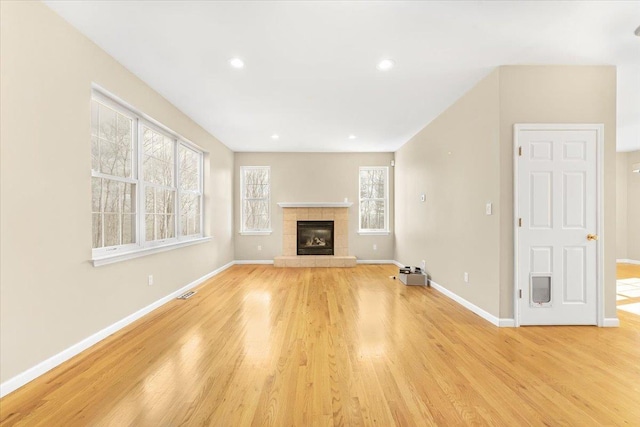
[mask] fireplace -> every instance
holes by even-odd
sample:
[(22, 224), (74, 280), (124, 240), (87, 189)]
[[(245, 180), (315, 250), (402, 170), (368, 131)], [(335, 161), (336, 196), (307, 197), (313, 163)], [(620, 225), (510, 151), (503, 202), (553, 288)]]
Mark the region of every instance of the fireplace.
[(334, 255), (334, 221), (297, 221), (297, 255)]
[[(277, 204), (282, 207), (283, 215), (283, 240), (282, 255), (274, 257), (274, 267), (356, 267), (356, 257), (349, 254), (348, 234), (349, 228), (349, 209), (353, 204), (349, 202), (329, 202), (325, 203), (319, 202), (281, 202)], [(303, 240), (301, 249), (299, 241), (300, 232), (310, 233), (304, 223), (310, 222), (313, 227), (315, 221), (322, 223), (333, 222), (333, 232), (324, 232), (330, 238), (329, 245), (334, 251), (327, 251), (327, 243), (326, 236), (324, 246), (319, 245), (307, 247), (307, 240), (314, 236), (308, 236)], [(307, 256), (319, 253), (314, 249), (320, 249), (320, 256)], [(299, 222), (303, 225), (302, 231), (299, 227)]]

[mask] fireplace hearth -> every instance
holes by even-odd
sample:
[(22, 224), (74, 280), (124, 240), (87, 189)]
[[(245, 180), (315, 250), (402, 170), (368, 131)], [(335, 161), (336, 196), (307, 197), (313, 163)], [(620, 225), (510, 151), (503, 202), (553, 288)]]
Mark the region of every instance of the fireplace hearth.
[(297, 255), (334, 255), (334, 221), (297, 221)]

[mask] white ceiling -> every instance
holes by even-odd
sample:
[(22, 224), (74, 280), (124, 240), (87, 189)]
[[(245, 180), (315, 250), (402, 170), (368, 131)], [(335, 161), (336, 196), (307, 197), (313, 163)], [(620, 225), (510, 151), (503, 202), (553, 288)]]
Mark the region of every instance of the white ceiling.
[[(508, 64), (610, 64), (619, 66), (618, 113), (618, 150), (640, 149), (640, 38), (632, 34), (640, 23), (640, 1), (568, 2), (479, 1), (407, 2), (310, 2), (104, 1), (49, 1), (45, 3), (234, 151), (395, 151), (496, 66)], [(375, 68), (381, 58), (392, 58), (397, 66), (385, 73)], [(228, 60), (237, 56), (247, 64), (241, 71), (230, 67)]]

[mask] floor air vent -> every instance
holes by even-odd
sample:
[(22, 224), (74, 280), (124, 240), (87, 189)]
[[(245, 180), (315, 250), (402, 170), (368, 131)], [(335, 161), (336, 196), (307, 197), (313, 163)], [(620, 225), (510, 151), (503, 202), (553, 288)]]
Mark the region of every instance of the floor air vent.
[(178, 297), (177, 298), (177, 299), (181, 299), (185, 300), (193, 296), (196, 292), (194, 291), (189, 291), (183, 294)]

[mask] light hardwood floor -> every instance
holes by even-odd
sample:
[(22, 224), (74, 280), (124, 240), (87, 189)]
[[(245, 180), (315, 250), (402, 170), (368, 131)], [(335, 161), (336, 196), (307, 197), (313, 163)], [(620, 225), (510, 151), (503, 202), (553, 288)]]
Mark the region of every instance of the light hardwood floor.
[(209, 281), (188, 301), (173, 301), (0, 401), (0, 425), (85, 426), (168, 426), (187, 425), (238, 426), (377, 425), (381, 426), (462, 425), (571, 425), (575, 426), (640, 425), (640, 322), (629, 314), (620, 328), (574, 327), (497, 328), (431, 288), (407, 287), (388, 277), (398, 270), (393, 266), (359, 266), (355, 268), (275, 268), (271, 266), (235, 266)]
[(617, 266), (617, 279), (640, 278), (640, 265), (634, 264), (623, 263), (619, 263)]
[[(640, 265), (635, 264), (619, 263), (617, 266), (617, 280), (625, 279), (640, 278)], [(618, 308), (628, 305), (635, 308), (640, 302), (640, 296), (635, 296), (627, 292), (619, 291), (620, 296), (624, 298), (617, 301)], [(637, 313), (630, 313), (624, 309), (618, 309), (617, 311), (619, 319), (624, 322), (630, 318), (633, 319), (639, 317)]]

